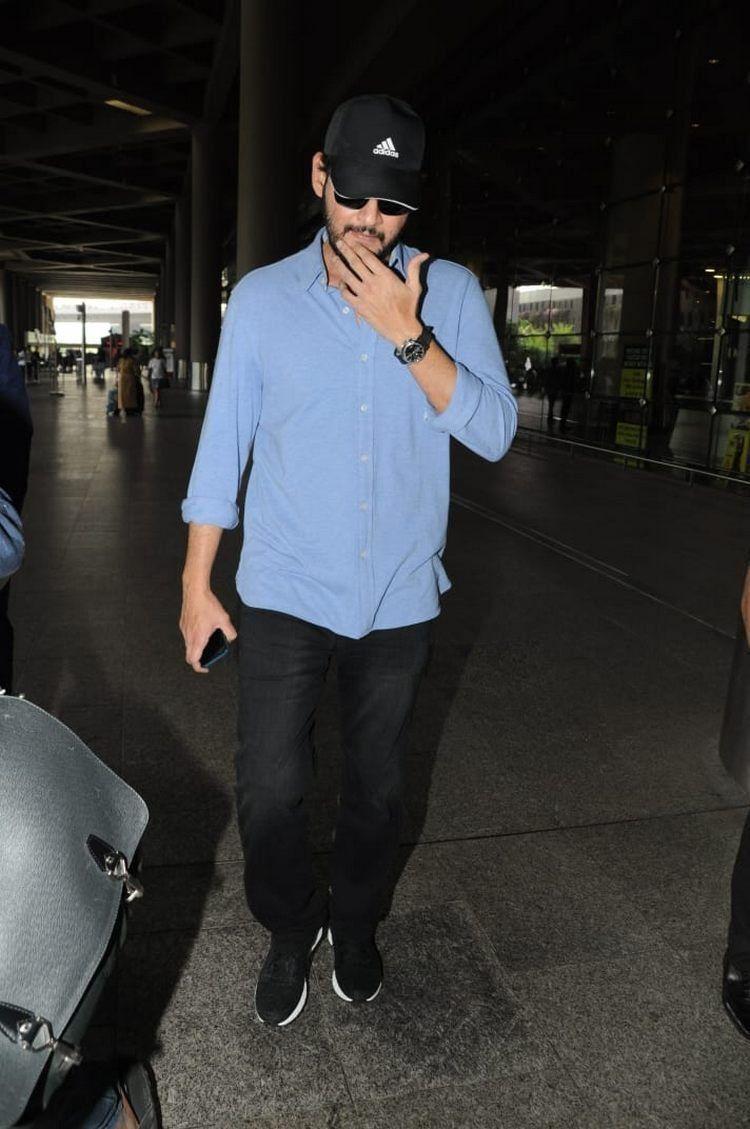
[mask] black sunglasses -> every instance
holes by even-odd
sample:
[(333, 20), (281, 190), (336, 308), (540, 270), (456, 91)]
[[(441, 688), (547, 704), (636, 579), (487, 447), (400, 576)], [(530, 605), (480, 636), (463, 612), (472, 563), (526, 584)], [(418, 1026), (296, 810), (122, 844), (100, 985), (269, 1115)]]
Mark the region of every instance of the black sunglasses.
[[(389, 200), (377, 199), (379, 210), (382, 215), (397, 216), (408, 214), (412, 210), (399, 203)], [(358, 211), (366, 205), (369, 198), (348, 198), (341, 195), (333, 188), (334, 197), (338, 204), (352, 210)]]

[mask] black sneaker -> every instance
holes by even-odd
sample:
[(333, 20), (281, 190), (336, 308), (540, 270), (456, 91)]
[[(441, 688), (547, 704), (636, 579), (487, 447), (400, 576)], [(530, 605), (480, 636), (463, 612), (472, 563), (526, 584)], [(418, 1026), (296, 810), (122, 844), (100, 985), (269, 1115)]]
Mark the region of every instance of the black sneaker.
[(332, 984), (335, 992), (342, 999), (348, 1002), (369, 1002), (375, 999), (382, 987), (383, 971), (382, 961), (373, 937), (366, 940), (359, 940), (337, 937), (335, 942), (330, 928), (327, 939), (333, 948), (334, 958), (334, 970), (332, 976)]
[(724, 962), (723, 989), (722, 995), (724, 1008), (736, 1027), (746, 1038), (750, 1039), (750, 971), (734, 967), (727, 955)]
[(296, 1019), (304, 1008), (308, 994), (308, 977), (312, 954), (323, 937), (322, 925), (317, 931), (311, 944), (306, 942), (272, 939), (270, 948), (260, 972), (255, 993), (255, 1007), (257, 1016), (263, 1023), (280, 1027), (287, 1025)]

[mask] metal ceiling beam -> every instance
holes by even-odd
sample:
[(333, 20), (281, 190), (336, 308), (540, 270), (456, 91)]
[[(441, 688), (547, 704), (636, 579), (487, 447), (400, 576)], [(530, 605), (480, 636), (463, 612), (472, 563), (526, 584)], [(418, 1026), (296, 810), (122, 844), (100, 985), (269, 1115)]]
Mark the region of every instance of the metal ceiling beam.
[(53, 197), (32, 199), (33, 209), (21, 207), (11, 199), (0, 200), (0, 223), (7, 219), (12, 219), (15, 212), (21, 219), (35, 214), (41, 218), (46, 218), (53, 213), (58, 216), (71, 218), (81, 215), (90, 215), (102, 212), (119, 211), (169, 204), (173, 202), (175, 196), (158, 193), (146, 193), (139, 195), (115, 195), (113, 199), (103, 200), (101, 191), (88, 197), (75, 195), (76, 205), (68, 207), (59, 207), (60, 194), (56, 193)]
[[(109, 99), (118, 99), (134, 103), (148, 110), (154, 115), (168, 116), (187, 125), (195, 124), (196, 114), (182, 106), (174, 105), (174, 100), (164, 96), (165, 90), (135, 90), (129, 81), (122, 84), (95, 78), (74, 69), (69, 69), (32, 56), (0, 44), (0, 63), (5, 62), (15, 69), (17, 77), (32, 81), (47, 78), (63, 83), (83, 100), (89, 99), (105, 103)], [(132, 67), (127, 71), (127, 78), (132, 79)]]
[[(53, 213), (47, 213), (43, 218), (47, 220), (57, 221), (71, 225), (71, 235), (74, 230), (74, 225), (84, 228), (95, 228), (126, 233), (127, 237), (134, 236), (153, 238), (163, 237), (163, 232), (125, 226), (112, 223), (90, 220), (79, 217), (72, 218), (61, 214)], [(27, 222), (31, 220), (39, 221), (40, 217), (39, 213), (29, 212), (25, 215), (17, 215), (15, 219), (2, 221), (6, 223)]]
[[(9, 46), (24, 49), (27, 43), (31, 43), (47, 57), (56, 47), (61, 38), (77, 46), (83, 33), (94, 41), (94, 30), (99, 31), (98, 42), (93, 43), (94, 51), (82, 56), (80, 49), (72, 54), (76, 72), (82, 63), (100, 65), (102, 73), (122, 67), (131, 68), (146, 60), (152, 62), (154, 55), (160, 55), (162, 65), (176, 64), (186, 82), (202, 82), (206, 78), (207, 68), (167, 42), (145, 37), (138, 26), (124, 26), (119, 22), (96, 15), (91, 9), (85, 10), (65, 0), (56, 0), (54, 22), (44, 22), (34, 17), (37, 11), (36, 5), (30, 5), (23, 0), (13, 6), (11, 0), (5, 0), (6, 18), (17, 33), (15, 40), (7, 40)], [(204, 34), (193, 28), (193, 33), (183, 45), (189, 49), (212, 39), (214, 27)], [(133, 5), (126, 5), (121, 11), (128, 12)], [(140, 21), (148, 29), (152, 25), (147, 21)], [(24, 18), (27, 12), (31, 12), (31, 18)]]
[[(14, 162), (14, 170), (27, 169), (32, 173), (40, 172), (50, 177), (67, 178), (100, 186), (146, 194), (153, 192), (153, 188), (92, 174), (88, 172), (64, 167), (39, 161), (22, 159)], [(163, 193), (173, 199), (174, 195), (170, 193)]]
[(185, 131), (185, 125), (173, 119), (156, 117), (133, 119), (109, 127), (73, 128), (48, 134), (35, 130), (22, 130), (6, 126), (3, 131), (6, 139), (4, 150), (0, 155), (0, 164), (14, 164), (18, 161), (104, 148), (113, 146), (138, 144), (162, 136), (179, 135)]

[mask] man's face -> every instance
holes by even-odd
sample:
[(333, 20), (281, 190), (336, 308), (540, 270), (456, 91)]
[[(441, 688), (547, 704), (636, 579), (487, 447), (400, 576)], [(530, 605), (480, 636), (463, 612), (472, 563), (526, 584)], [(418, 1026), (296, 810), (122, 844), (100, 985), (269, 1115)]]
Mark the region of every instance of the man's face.
[(393, 250), (408, 219), (408, 213), (400, 216), (381, 215), (377, 199), (369, 199), (361, 209), (355, 211), (337, 203), (330, 176), (320, 170), (319, 160), (314, 160), (313, 173), (313, 186), (316, 193), (322, 199), (325, 224), (331, 248), (336, 252), (336, 241), (351, 232), (358, 241), (387, 264)]

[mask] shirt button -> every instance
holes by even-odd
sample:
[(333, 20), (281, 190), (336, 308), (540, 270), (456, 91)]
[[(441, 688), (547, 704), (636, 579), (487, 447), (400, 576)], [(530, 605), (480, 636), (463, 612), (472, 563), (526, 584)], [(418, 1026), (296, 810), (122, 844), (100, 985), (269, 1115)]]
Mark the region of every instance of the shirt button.
[(367, 556), (367, 549), (362, 549), (359, 554), (361, 559), (365, 559)]
[(361, 404), (360, 407), (360, 411), (364, 413), (365, 412), (367, 412), (368, 408), (368, 404)]
[(369, 456), (367, 453), (364, 453), (360, 455), (360, 461), (364, 463), (368, 462)]
[(367, 511), (368, 505), (366, 501), (361, 501), (359, 504), (359, 509), (363, 511)]
[(360, 355), (360, 360), (365, 363), (368, 359), (368, 354), (364, 353)]
[(343, 308), (342, 306), (342, 311), (344, 314), (348, 314), (350, 312), (350, 308), (348, 306), (344, 306)]

